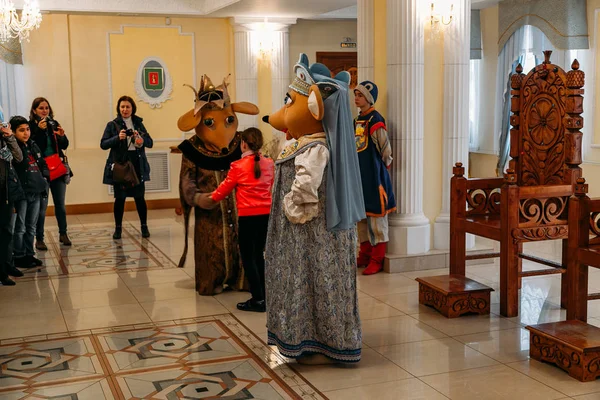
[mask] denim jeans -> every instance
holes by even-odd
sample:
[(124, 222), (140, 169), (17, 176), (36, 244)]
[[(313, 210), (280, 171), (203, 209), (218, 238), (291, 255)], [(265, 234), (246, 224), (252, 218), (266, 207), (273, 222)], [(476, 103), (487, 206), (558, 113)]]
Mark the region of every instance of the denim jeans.
[[(50, 182), (50, 190), (52, 194), (54, 205), (55, 214), (59, 229), (59, 234), (67, 234), (67, 223), (65, 202), (67, 185), (62, 177)], [(44, 240), (44, 231), (46, 211), (48, 203), (48, 199), (47, 195), (44, 199), (42, 196), (40, 203), (40, 211), (36, 231), (36, 236), (37, 240), (42, 241)]]
[(17, 214), (13, 238), (14, 238), (14, 248), (13, 250), (14, 258), (19, 258), (27, 256), (32, 256), (35, 254), (34, 249), (34, 239), (36, 232), (36, 227), (38, 219), (40, 213), (39, 209), (40, 205), (40, 194), (27, 194), (25, 200), (20, 200), (15, 203), (15, 207)]

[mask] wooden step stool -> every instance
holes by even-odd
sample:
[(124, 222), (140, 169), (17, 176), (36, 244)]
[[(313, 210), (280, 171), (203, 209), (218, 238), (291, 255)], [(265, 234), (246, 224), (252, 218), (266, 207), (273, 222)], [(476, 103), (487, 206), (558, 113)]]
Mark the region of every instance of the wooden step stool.
[(490, 293), (494, 289), (461, 275), (450, 275), (445, 275), (426, 277), (416, 279), (419, 283), (419, 303), (433, 307), (443, 315), (448, 318), (455, 318), (467, 313), (490, 314)]
[(560, 368), (568, 372), (570, 376), (582, 382), (594, 381), (600, 374), (600, 328), (578, 320), (570, 320), (525, 327), (530, 331), (530, 357), (536, 360), (555, 364)]

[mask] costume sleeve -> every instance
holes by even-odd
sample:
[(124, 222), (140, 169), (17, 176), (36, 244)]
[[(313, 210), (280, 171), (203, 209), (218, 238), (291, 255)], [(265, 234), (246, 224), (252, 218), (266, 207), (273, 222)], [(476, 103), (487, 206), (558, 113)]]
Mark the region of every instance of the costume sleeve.
[(387, 131), (383, 128), (378, 128), (372, 133), (371, 137), (380, 155), (386, 166), (388, 166), (393, 162), (392, 154), (392, 150), (387, 133)]
[(195, 201), (195, 197), (198, 191), (197, 188), (197, 170), (193, 162), (192, 162), (184, 156), (182, 158), (182, 162), (180, 180), (180, 194), (183, 200), (189, 205), (193, 207), (196, 205)]
[(324, 171), (329, 159), (329, 150), (324, 146), (318, 145), (309, 149), (295, 158), (295, 163), (296, 175), (290, 192), (284, 196), (283, 205), (285, 214), (290, 222), (298, 224), (303, 224), (315, 218), (319, 212), (318, 203), (318, 189), (322, 182)]
[(223, 200), (233, 191), (237, 184), (239, 173), (239, 167), (232, 163), (229, 171), (225, 179), (218, 187), (213, 193), (211, 197), (213, 201), (218, 202)]

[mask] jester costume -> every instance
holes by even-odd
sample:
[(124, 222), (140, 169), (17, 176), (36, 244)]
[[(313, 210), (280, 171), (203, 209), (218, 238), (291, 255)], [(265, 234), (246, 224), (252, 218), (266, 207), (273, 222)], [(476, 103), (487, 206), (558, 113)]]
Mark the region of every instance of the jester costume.
[(367, 218), (358, 224), (358, 231), (360, 244), (360, 252), (357, 262), (359, 266), (367, 266), (363, 274), (368, 275), (376, 273), (382, 270), (389, 234), (387, 214), (396, 210), (396, 203), (388, 168), (392, 161), (391, 152), (391, 146), (388, 138), (385, 120), (382, 115), (372, 107), (377, 100), (378, 90), (376, 85), (369, 81), (364, 81), (354, 89), (364, 96), (371, 106), (368, 110), (359, 114), (355, 120), (355, 137), (360, 167), (365, 209)]

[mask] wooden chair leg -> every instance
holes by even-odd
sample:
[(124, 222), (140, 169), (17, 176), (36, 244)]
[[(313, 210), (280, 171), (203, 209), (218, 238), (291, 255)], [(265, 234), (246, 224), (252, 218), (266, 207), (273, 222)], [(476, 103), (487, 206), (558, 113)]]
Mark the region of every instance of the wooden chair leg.
[[(569, 282), (566, 274), (561, 275), (561, 307), (568, 310), (569, 292)], [(562, 239), (562, 263), (563, 267), (569, 268), (569, 254), (568, 239)], [(587, 291), (587, 285), (585, 290)]]
[(517, 245), (517, 266), (518, 276), (517, 274), (518, 282), (518, 289), (520, 290), (522, 287), (522, 279), (521, 275), (522, 271), (522, 262), (523, 262), (522, 258), (518, 257), (518, 254), (523, 253), (523, 244), (524, 243), (520, 242)]
[(460, 225), (462, 224), (455, 224), (458, 225), (451, 234), (452, 237), (450, 249), (450, 274), (456, 274), (465, 276), (466, 272), (466, 232)]
[(518, 314), (519, 301), (518, 290), (519, 277), (518, 272), (518, 258), (519, 245), (505, 240), (501, 242), (500, 267), (500, 312), (503, 317), (516, 317)]

